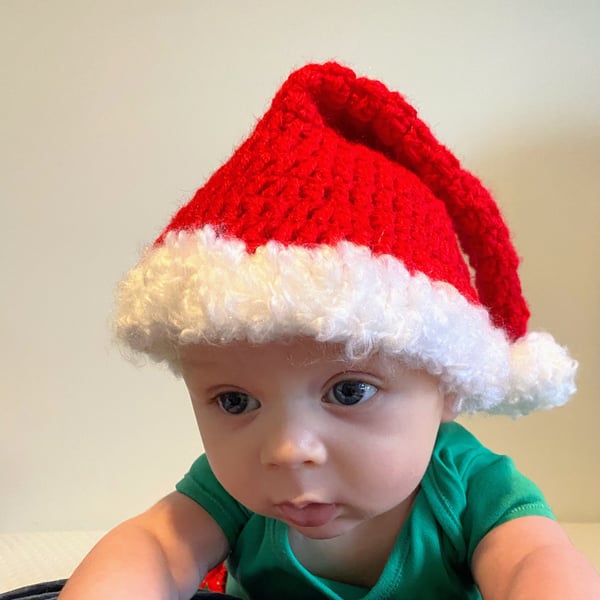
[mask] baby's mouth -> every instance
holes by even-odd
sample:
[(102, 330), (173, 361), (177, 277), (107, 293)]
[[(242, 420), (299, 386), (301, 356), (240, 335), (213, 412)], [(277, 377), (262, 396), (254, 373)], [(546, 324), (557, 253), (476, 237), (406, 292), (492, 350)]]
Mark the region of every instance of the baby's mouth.
[(339, 514), (340, 510), (337, 504), (331, 503), (320, 503), (312, 502), (299, 504), (295, 504), (290, 502), (284, 502), (274, 506), (281, 519), (296, 527), (318, 527), (323, 526), (335, 519)]

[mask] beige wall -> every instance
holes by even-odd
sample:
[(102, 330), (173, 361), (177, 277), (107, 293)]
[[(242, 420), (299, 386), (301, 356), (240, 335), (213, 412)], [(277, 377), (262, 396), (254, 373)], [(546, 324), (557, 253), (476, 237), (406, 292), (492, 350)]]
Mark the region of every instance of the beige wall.
[(578, 396), (568, 407), (515, 422), (498, 418), (466, 420), (491, 447), (512, 454), (521, 468), (539, 482), (563, 520), (600, 520), (599, 278), (600, 52), (598, 2), (445, 1), (335, 2), (326, 0), (241, 2), (142, 0), (67, 1), (3, 0), (0, 4), (0, 197), (1, 349), (0, 404), (0, 531), (108, 527), (169, 491), (201, 448), (183, 387), (158, 367), (133, 368), (111, 347), (108, 330), (114, 284), (163, 225), (172, 211), (225, 159), (254, 123), (287, 73), (307, 61), (337, 58), (405, 93), (437, 133), (493, 189), (510, 222), (523, 262), (522, 277), (534, 314), (532, 326), (550, 329), (581, 361)]

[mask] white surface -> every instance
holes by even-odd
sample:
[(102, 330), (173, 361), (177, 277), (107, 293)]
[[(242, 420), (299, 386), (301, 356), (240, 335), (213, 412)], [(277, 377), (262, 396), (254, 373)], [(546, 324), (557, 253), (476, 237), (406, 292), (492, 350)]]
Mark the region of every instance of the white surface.
[(78, 564), (104, 533), (100, 531), (79, 532), (39, 532), (0, 534), (0, 592), (8, 591), (23, 586), (41, 582), (68, 578)]
[[(48, 532), (0, 534), (0, 592), (8, 591), (23, 586), (45, 581), (67, 578), (101, 536), (103, 532), (92, 531), (88, 532)], [(585, 554), (600, 572), (600, 523), (562, 523), (574, 544)]]

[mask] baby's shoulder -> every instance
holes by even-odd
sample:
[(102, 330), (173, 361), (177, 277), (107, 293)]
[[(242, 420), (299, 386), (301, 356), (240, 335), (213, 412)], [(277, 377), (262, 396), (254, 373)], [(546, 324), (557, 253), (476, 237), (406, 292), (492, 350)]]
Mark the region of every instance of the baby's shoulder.
[(507, 521), (520, 516), (544, 516), (553, 518), (553, 514), (539, 488), (528, 478), (518, 471), (512, 459), (508, 456), (495, 453), (487, 448), (473, 435), (458, 423), (442, 424), (430, 464), (422, 481), (421, 489), (430, 517), (434, 519), (441, 530), (458, 546), (465, 544), (466, 556), (469, 561), (477, 544), (490, 530)]
[(475, 436), (459, 423), (449, 422), (441, 425), (436, 441), (431, 460), (431, 467), (436, 475), (441, 476), (451, 474), (456, 475), (465, 482), (481, 470), (507, 461), (513, 463), (509, 456), (497, 454), (482, 444)]

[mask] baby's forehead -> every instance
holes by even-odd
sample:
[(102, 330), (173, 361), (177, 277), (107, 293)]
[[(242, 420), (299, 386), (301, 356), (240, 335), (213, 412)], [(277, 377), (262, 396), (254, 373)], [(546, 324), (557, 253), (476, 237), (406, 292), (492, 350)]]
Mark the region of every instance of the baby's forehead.
[(331, 365), (343, 370), (378, 370), (382, 375), (409, 368), (404, 356), (395, 356), (376, 350), (359, 354), (349, 351), (347, 344), (332, 342), (321, 342), (313, 338), (296, 336), (283, 338), (261, 343), (242, 340), (219, 344), (205, 343), (180, 345), (178, 349), (179, 358), (183, 367), (192, 367), (205, 369), (249, 361), (273, 366), (284, 363), (298, 369), (322, 365)]

